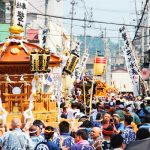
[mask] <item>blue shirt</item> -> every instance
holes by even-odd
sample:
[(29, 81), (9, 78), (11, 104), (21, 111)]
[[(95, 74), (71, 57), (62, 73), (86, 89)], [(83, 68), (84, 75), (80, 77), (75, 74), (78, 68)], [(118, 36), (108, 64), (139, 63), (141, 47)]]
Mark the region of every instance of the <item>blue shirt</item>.
[(60, 139), (64, 140), (63, 141), (62, 146), (71, 147), (73, 144), (74, 146), (74, 138), (69, 135), (71, 134), (67, 133), (61, 133), (61, 135), (57, 136), (59, 137), (54, 138), (53, 142), (59, 147), (60, 147)]
[(122, 137), (124, 138), (124, 142), (127, 146), (130, 142), (135, 141), (136, 137), (136, 135), (134, 131), (131, 126), (127, 126), (124, 131), (122, 135)]
[(55, 144), (51, 141), (50, 140), (46, 140), (44, 141), (39, 143), (35, 148), (35, 150), (39, 149), (43, 149), (43, 150), (47, 149), (52, 150), (60, 150), (60, 148)]
[(101, 127), (102, 125), (101, 121), (91, 121), (92, 123), (92, 127)]
[(115, 124), (116, 129), (122, 131), (124, 131), (125, 128), (123, 123), (117, 123), (119, 124)]
[(60, 150), (60, 148), (53, 142), (49, 140), (47, 141), (47, 145), (49, 148), (49, 150)]
[(32, 150), (34, 149), (34, 145), (33, 145), (32, 141), (29, 136), (27, 136), (24, 132), (23, 133), (21, 129), (17, 128), (15, 130), (11, 131), (5, 133), (3, 137), (0, 138), (0, 144), (3, 148), (3, 150), (21, 150), (25, 149), (28, 150)]
[(45, 140), (44, 139), (42, 136), (32, 136), (30, 137), (34, 146), (34, 147), (39, 143)]

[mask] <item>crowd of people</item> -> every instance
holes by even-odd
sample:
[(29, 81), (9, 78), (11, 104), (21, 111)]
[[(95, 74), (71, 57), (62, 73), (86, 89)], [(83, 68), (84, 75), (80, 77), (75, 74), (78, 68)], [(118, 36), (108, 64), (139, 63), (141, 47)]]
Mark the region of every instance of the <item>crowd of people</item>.
[[(148, 98), (135, 97), (131, 94), (127, 94), (123, 95), (113, 96), (109, 98), (93, 98), (92, 105), (92, 110), (86, 103), (86, 107), (82, 101), (76, 98), (67, 97), (63, 99), (60, 106), (61, 110), (60, 116), (62, 119), (57, 127), (52, 127), (50, 123), (46, 125), (42, 120), (34, 120), (33, 123), (30, 119), (24, 124), (22, 124), (19, 118), (13, 118), (11, 125), (9, 129), (6, 128), (6, 123), (5, 125), (1, 119), (0, 124), (0, 143), (1, 149), (6, 150), (126, 150), (150, 150), (150, 99)], [(78, 120), (78, 126), (74, 125), (75, 120)]]

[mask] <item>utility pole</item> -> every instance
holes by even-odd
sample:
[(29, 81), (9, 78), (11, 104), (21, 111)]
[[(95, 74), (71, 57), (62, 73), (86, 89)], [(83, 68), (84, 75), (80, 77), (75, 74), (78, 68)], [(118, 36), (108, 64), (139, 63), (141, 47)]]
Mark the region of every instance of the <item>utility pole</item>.
[[(84, 53), (89, 52), (87, 51), (86, 42), (86, 31), (87, 27), (91, 27), (91, 25), (89, 26), (87, 26), (87, 20), (88, 12), (85, 11), (84, 16), (84, 24), (83, 29), (84, 27)], [(92, 20), (93, 15), (93, 11), (92, 10), (94, 9), (91, 8), (90, 20)]]
[(49, 0), (45, 0), (45, 22), (44, 23), (45, 27), (43, 28), (42, 35), (42, 45), (44, 49), (47, 47), (47, 41), (48, 27), (48, 19), (46, 15), (47, 15), (48, 3)]
[(105, 33), (104, 38), (104, 42), (105, 46), (104, 49), (105, 47), (104, 55), (106, 55), (107, 45), (107, 40), (106, 35), (107, 37), (107, 31), (105, 26), (105, 30), (104, 35)]
[(87, 52), (86, 47), (86, 22), (87, 16), (85, 11), (84, 16), (84, 53), (86, 53)]
[[(150, 26), (150, 18), (149, 20), (150, 14), (149, 10), (150, 6), (150, 3), (148, 3), (147, 8), (147, 27), (148, 27)], [(150, 29), (148, 28), (147, 29), (147, 35), (146, 33), (147, 37), (147, 47), (146, 49), (147, 51), (150, 47), (150, 37), (149, 39), (150, 33)]]
[(11, 19), (10, 17), (11, 21), (10, 19), (10, 24), (13, 25), (13, 16), (14, 12), (13, 14), (14, 10), (14, 6), (15, 4), (14, 0), (9, 0), (10, 6), (10, 11)]
[(46, 15), (47, 15), (48, 3), (49, 0), (45, 0), (45, 27), (47, 27), (48, 23), (48, 19)]
[(70, 52), (72, 49), (72, 45), (73, 31), (73, 26), (74, 12), (74, 7), (76, 3), (75, 4), (75, 0), (72, 0), (71, 5), (72, 5), (71, 16), (71, 28), (70, 41)]
[[(146, 47), (145, 51), (148, 51), (150, 48), (150, 36), (149, 38), (150, 34), (150, 29), (148, 28), (146, 30), (146, 39), (147, 37), (146, 42)], [(150, 18), (150, 11), (149, 13), (150, 9), (150, 2), (148, 2), (147, 7), (147, 27), (149, 27), (150, 27), (150, 21), (149, 16)], [(147, 81), (146, 80), (148, 88), (149, 90), (147, 91), (150, 95), (150, 76)], [(143, 58), (144, 61), (142, 62), (145, 62), (145, 59)], [(150, 64), (149, 66), (149, 71), (150, 69)], [(145, 58), (145, 53), (144, 56)], [(144, 65), (144, 67), (145, 67), (145, 66)]]

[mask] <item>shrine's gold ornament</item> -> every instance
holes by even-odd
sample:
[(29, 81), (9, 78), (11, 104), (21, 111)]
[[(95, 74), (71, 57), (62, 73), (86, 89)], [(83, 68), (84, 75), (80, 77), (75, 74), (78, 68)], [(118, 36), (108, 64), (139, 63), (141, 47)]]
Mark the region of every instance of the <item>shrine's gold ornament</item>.
[(23, 28), (20, 26), (19, 26), (13, 25), (15, 26), (11, 26), (9, 29), (10, 33), (13, 34), (19, 34), (23, 32)]

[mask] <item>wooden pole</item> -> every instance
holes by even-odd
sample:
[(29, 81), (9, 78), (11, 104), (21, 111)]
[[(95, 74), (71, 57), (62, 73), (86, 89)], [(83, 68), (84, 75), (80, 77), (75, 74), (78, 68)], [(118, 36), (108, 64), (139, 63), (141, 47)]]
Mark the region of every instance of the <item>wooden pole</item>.
[(83, 77), (83, 91), (84, 101), (85, 113), (86, 115), (86, 104), (85, 91), (85, 86), (84, 79), (84, 75)]
[(90, 113), (91, 115), (92, 107), (92, 100), (93, 94), (94, 82), (95, 76), (93, 74), (92, 85), (91, 89), (90, 102)]

